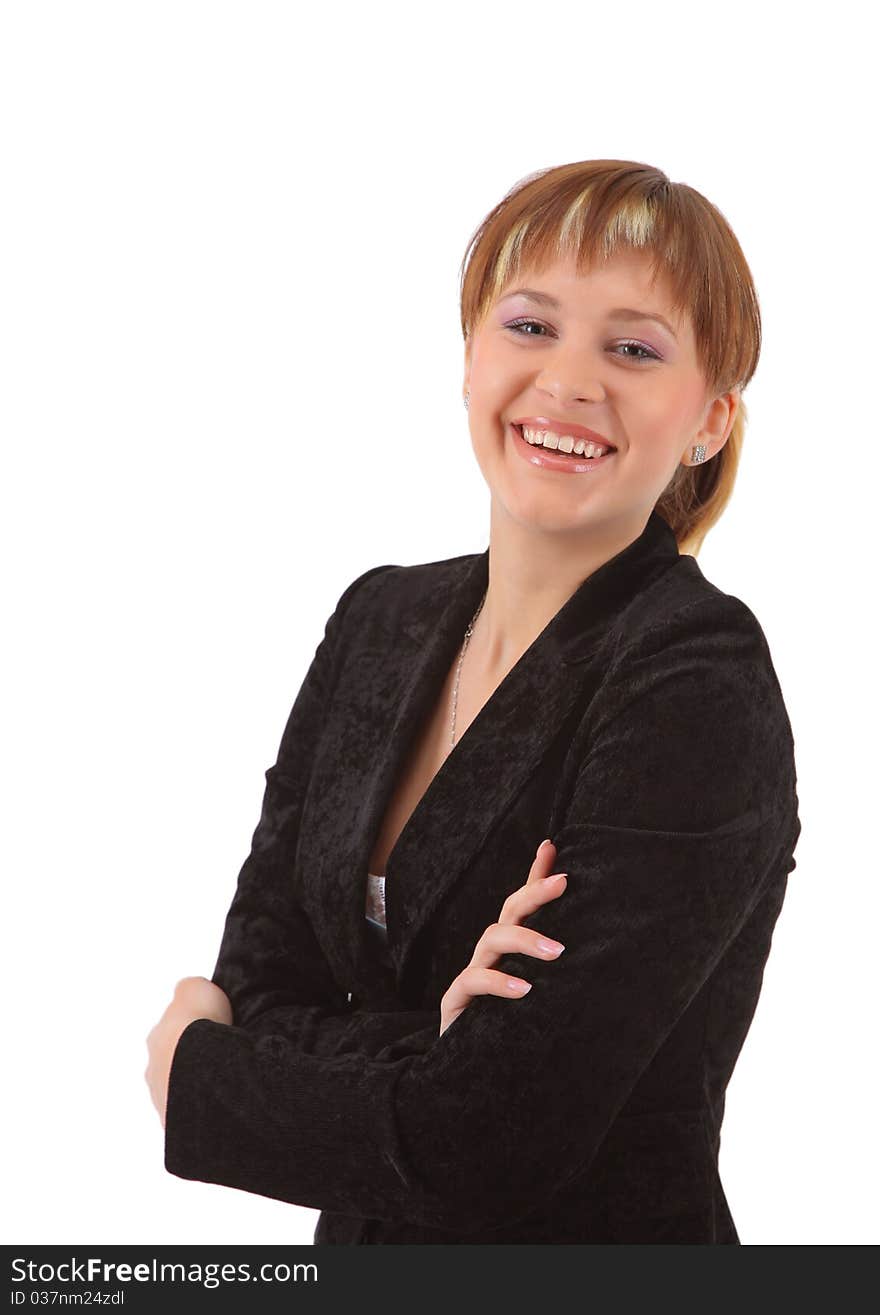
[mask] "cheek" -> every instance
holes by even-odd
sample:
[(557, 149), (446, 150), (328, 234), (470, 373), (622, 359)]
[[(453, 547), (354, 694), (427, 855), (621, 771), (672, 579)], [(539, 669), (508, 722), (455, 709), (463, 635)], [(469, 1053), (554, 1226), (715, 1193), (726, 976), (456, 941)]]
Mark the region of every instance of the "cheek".
[(520, 468), (524, 464), (513, 448), (512, 437), (502, 419), (496, 414), (488, 414), (481, 419), (476, 416), (472, 418), (470, 428), (470, 440), (473, 457), (485, 484), (495, 495), (506, 499), (505, 489), (511, 495), (514, 488), (518, 488), (523, 472)]
[(472, 446), (477, 454), (489, 457), (502, 453), (507, 436), (507, 427), (495, 410), (482, 411), (469, 415), (469, 428)]
[(470, 419), (469, 430), (470, 444), (473, 455), (485, 477), (489, 474), (503, 453), (503, 448), (489, 421), (481, 421), (475, 416)]
[(638, 446), (646, 461), (660, 467), (678, 459), (686, 444), (688, 434), (693, 432), (697, 422), (695, 409), (690, 398), (682, 396), (681, 391), (674, 391), (667, 395), (655, 397), (640, 413), (637, 420), (630, 416), (631, 427), (630, 432), (633, 443)]

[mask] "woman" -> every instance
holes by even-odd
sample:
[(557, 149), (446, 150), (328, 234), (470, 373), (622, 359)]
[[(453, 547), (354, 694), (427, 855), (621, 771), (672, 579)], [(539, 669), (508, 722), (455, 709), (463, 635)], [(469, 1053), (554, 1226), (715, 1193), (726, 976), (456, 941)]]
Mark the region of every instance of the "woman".
[(151, 1037), (147, 1079), (165, 1128), (168, 1171), (320, 1209), (315, 1243), (739, 1242), (717, 1170), (726, 1087), (751, 1022), (800, 827), (792, 733), (762, 628), (746, 604), (707, 581), (693, 556), (732, 494), (746, 421), (741, 393), (758, 364), (761, 318), (747, 263), (724, 217), (702, 195), (643, 164), (605, 160), (574, 163), (527, 177), (493, 209), (472, 239), (462, 285), (466, 402), (474, 451), (492, 498), (487, 550), (418, 566), (373, 566), (343, 591), (291, 712), (228, 917), (213, 980), (184, 979)]

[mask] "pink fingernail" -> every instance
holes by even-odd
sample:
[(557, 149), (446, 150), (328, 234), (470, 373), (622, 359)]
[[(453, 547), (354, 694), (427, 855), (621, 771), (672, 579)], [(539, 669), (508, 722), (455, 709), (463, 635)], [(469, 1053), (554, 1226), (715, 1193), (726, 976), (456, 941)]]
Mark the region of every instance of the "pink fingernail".
[(538, 853), (542, 850), (553, 842), (548, 838), (543, 840), (539, 846), (537, 851)]
[(562, 872), (549, 875), (544, 880), (548, 883), (557, 881), (563, 877), (567, 877), (569, 873)]

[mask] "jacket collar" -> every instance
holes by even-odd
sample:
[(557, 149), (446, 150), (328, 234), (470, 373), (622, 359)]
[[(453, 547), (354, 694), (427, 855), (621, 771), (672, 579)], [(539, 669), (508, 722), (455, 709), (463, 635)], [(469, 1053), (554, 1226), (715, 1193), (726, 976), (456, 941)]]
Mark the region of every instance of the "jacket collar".
[[(535, 641), (543, 649), (552, 650), (558, 660), (566, 664), (577, 663), (590, 657), (606, 632), (610, 621), (636, 593), (640, 592), (667, 569), (679, 556), (677, 541), (671, 527), (656, 511), (652, 511), (641, 534), (584, 580)], [(420, 646), (429, 641), (432, 634), (461, 624), (461, 636), (489, 585), (489, 547), (474, 556), (453, 559), (450, 565), (456, 567), (435, 592), (423, 596), (403, 630)]]
[[(566, 678), (552, 679), (559, 667), (583, 663), (595, 654), (619, 613), (679, 558), (677, 543), (670, 526), (653, 511), (640, 536), (584, 580), (504, 678), (447, 756), (401, 832), (386, 865), (386, 915), (389, 947), (396, 979), (393, 998), (406, 998), (406, 978), (416, 940), (547, 752), (577, 702), (590, 697), (602, 674), (588, 664)], [(437, 564), (427, 592), (410, 608), (400, 644), (384, 656), (382, 696), (359, 731), (366, 739), (355, 765), (340, 772), (338, 763), (318, 784), (330, 814), (346, 816), (346, 824), (331, 840), (313, 869), (304, 873), (306, 902), (316, 934), (341, 983), (358, 984), (376, 981), (375, 948), (365, 921), (366, 878), (372, 848), (392, 792), (416, 734), (434, 706), (461, 645), (464, 632), (488, 585), (489, 549)]]

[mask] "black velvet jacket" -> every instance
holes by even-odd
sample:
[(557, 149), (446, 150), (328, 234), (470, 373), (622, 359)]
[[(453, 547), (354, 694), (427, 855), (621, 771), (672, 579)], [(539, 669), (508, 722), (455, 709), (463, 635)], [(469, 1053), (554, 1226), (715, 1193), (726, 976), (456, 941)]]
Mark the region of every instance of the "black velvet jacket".
[[(181, 1035), (170, 1067), (164, 1166), (172, 1173), (319, 1209), (315, 1243), (739, 1243), (717, 1170), (725, 1090), (752, 1020), (800, 829), (792, 732), (763, 631), (748, 606), (710, 583), (655, 510), (638, 538), (581, 583), (497, 688), (450, 753), (406, 824), (386, 865), (388, 962), (383, 962), (364, 917), (367, 866), (386, 803), (417, 730), (434, 705), (488, 580), (488, 550), (424, 565), (372, 567), (343, 591), (290, 713), (275, 764), (267, 770), (262, 813), (230, 907), (213, 979), (231, 996), (235, 1025), (195, 1019)], [(439, 1036), (439, 1000), (510, 893), (525, 882), (537, 845), (546, 835), (559, 847), (555, 869), (569, 873), (567, 890), (524, 922), (567, 946), (555, 962), (510, 953), (495, 966), (534, 983), (522, 999), (480, 996)]]

